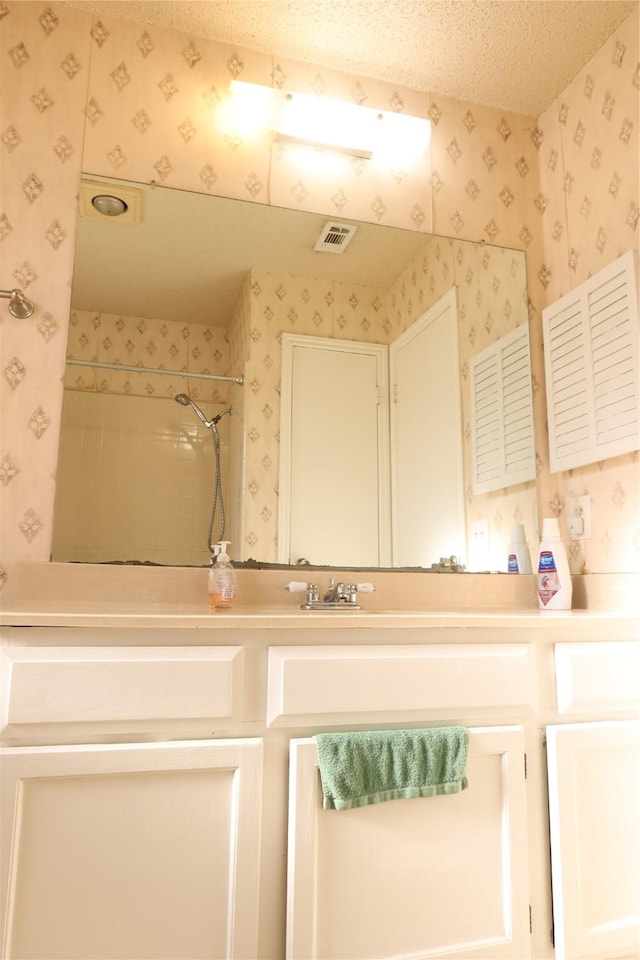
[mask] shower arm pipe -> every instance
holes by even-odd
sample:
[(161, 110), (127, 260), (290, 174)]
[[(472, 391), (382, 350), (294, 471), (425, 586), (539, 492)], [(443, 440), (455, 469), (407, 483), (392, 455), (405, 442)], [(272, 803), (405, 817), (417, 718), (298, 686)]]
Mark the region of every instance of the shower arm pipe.
[(128, 372), (177, 376), (187, 378), (193, 378), (222, 381), (229, 381), (241, 385), (245, 382), (243, 376), (234, 377), (204, 373), (195, 373), (184, 371), (177, 371), (165, 369), (158, 369), (98, 361), (91, 361), (72, 358), (67, 358), (66, 364), (73, 365)]

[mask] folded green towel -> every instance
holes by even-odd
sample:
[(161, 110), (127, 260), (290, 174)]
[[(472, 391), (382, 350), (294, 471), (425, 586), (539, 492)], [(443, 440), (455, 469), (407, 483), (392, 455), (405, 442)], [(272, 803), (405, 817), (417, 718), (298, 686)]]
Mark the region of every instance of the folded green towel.
[(465, 774), (468, 746), (468, 730), (463, 727), (450, 726), (418, 729), (317, 734), (316, 738), (323, 792), (323, 808), (341, 810), (397, 799), (423, 797), (455, 793), (467, 788), (468, 782)]

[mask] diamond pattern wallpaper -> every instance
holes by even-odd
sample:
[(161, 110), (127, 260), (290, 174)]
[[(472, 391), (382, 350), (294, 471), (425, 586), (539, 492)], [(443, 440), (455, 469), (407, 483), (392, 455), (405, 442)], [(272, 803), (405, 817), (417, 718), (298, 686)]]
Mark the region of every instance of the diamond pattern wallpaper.
[[(640, 571), (640, 469), (637, 453), (564, 474), (550, 475), (547, 466), (541, 308), (631, 247), (638, 247), (640, 211), (638, 197), (638, 12), (627, 19), (541, 118), (526, 117), (227, 46), (177, 32), (101, 18), (62, 4), (0, 0), (3, 107), (0, 135), (2, 186), (0, 225), (2, 288), (21, 287), (37, 306), (30, 321), (14, 320), (2, 309), (2, 426), (0, 473), (3, 508), (0, 579), (9, 594), (19, 561), (50, 559), (67, 334), (70, 328), (70, 289), (80, 173), (138, 180), (387, 224), (525, 252), (534, 371), (539, 513), (563, 516), (572, 497), (587, 493), (592, 497), (593, 539), (570, 548), (573, 571)], [(301, 170), (291, 149), (229, 137), (219, 122), (233, 77), (430, 117), (432, 141), (422, 164), (408, 169), (382, 169), (345, 157), (331, 169)], [(497, 538), (523, 508), (506, 499), (479, 505)], [(250, 344), (252, 292), (247, 290), (238, 314), (250, 336), (235, 332), (227, 344), (230, 370)], [(358, 310), (344, 311), (345, 326), (357, 327), (370, 307), (358, 298)], [(241, 411), (255, 394), (249, 385), (229, 391)], [(275, 385), (278, 375), (261, 364), (259, 381)], [(208, 364), (215, 343), (198, 345)], [(467, 321), (478, 331), (483, 321)], [(250, 410), (243, 410), (249, 432)]]

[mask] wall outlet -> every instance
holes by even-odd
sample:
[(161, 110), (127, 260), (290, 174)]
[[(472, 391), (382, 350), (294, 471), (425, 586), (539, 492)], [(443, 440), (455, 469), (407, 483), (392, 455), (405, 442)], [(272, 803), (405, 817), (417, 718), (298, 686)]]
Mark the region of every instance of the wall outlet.
[(481, 549), (488, 549), (489, 533), (489, 523), (488, 519), (481, 519), (479, 520), (472, 521), (471, 528), (471, 533), (473, 544)]
[(571, 498), (569, 502), (569, 508), (567, 521), (571, 540), (580, 540), (591, 539), (590, 495), (586, 494), (578, 497)]
[(489, 523), (488, 518), (472, 521), (470, 529), (469, 560), (469, 569), (476, 572), (488, 570), (490, 565), (489, 548)]

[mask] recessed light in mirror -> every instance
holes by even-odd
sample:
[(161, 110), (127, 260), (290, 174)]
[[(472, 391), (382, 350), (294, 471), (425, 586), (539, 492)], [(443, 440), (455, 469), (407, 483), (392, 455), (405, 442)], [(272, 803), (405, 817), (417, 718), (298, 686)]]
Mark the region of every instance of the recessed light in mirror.
[(79, 204), (79, 213), (81, 217), (99, 221), (104, 224), (108, 222), (120, 224), (136, 224), (142, 222), (142, 191), (134, 185), (120, 181), (114, 181), (83, 178), (80, 185)]
[(93, 197), (91, 201), (92, 205), (100, 214), (111, 217), (120, 216), (126, 212), (128, 206), (121, 198), (111, 195), (105, 194), (101, 194)]

